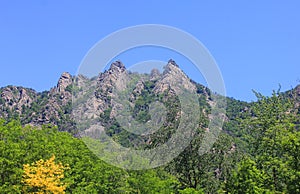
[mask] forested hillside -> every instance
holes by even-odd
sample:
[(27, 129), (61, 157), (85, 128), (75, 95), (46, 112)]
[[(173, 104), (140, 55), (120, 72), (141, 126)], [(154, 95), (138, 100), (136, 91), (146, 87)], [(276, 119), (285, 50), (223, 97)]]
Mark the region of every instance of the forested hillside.
[[(118, 168), (99, 159), (87, 146), (82, 139), (81, 133), (83, 128), (91, 128), (96, 122), (104, 128), (104, 132), (116, 142), (125, 147), (137, 149), (151, 149), (163, 144), (170, 138), (178, 126), (181, 108), (179, 99), (174, 91), (164, 81), (170, 79), (189, 79), (174, 61), (170, 60), (163, 73), (154, 70), (148, 75), (144, 75), (144, 80), (137, 82), (130, 98), (130, 103), (135, 104), (130, 111), (134, 118), (141, 123), (151, 120), (149, 103), (157, 101), (163, 104), (166, 108), (167, 117), (161, 128), (151, 135), (139, 135), (131, 133), (124, 129), (115, 117), (116, 111), (112, 105), (112, 88), (117, 79), (127, 68), (119, 61), (112, 64), (108, 70), (91, 79), (83, 76), (72, 76), (66, 72), (62, 74), (56, 87), (40, 93), (23, 87), (9, 86), (0, 89), (0, 164), (0, 193), (300, 193), (300, 85), (287, 92), (274, 91), (271, 97), (267, 97), (255, 92), (258, 101), (249, 103), (226, 97), (227, 106), (225, 115), (219, 114), (220, 118), (224, 118), (224, 124), (216, 141), (212, 147), (203, 154), (198, 154), (204, 136), (209, 129), (210, 115), (212, 109), (214, 94), (206, 87), (193, 81), (187, 86), (196, 92), (199, 104), (199, 123), (192, 140), (186, 148), (175, 158), (169, 163), (154, 169), (138, 171)], [(89, 102), (82, 100), (88, 95), (94, 96)], [(76, 123), (79, 114), (85, 122)], [(136, 74), (130, 73), (132, 81), (136, 78)], [(72, 102), (72, 96), (78, 100)], [(93, 90), (86, 91), (87, 86)]]

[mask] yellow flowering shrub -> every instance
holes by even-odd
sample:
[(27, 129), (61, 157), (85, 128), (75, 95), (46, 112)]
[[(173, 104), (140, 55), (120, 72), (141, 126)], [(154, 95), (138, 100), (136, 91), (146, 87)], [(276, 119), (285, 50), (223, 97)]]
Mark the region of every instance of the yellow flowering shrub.
[(54, 154), (51, 158), (45, 161), (42, 159), (31, 164), (32, 165), (26, 164), (23, 165), (23, 171), (24, 171), (22, 183), (24, 184), (24, 192), (29, 193), (41, 194), (48, 193), (59, 194), (63, 194), (65, 193), (66, 185), (60, 181), (62, 180), (60, 179), (64, 178), (64, 170), (69, 169), (68, 165), (65, 166), (60, 163), (56, 164), (54, 160), (55, 160)]

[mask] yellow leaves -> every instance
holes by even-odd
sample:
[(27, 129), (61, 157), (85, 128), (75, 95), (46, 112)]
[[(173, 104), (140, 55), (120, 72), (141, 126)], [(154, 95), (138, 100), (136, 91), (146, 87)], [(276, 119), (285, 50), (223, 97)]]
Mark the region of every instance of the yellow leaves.
[(64, 194), (65, 193), (66, 185), (61, 182), (61, 179), (64, 178), (64, 171), (68, 169), (69, 169), (68, 165), (65, 166), (60, 163), (56, 164), (55, 161), (55, 157), (54, 154), (51, 158), (45, 161), (42, 159), (31, 164), (32, 165), (26, 164), (23, 165), (23, 171), (24, 171), (22, 183), (25, 185), (24, 190), (28, 193), (42, 194), (43, 193)]

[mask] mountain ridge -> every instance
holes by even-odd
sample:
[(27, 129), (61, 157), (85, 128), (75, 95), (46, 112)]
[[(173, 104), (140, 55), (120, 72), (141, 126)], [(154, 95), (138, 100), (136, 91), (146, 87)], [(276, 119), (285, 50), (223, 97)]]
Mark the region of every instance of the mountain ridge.
[[(95, 84), (97, 88), (95, 94), (97, 101), (93, 103), (100, 110), (99, 114), (103, 113), (108, 108), (107, 103), (112, 91), (111, 90), (112, 85), (118, 78), (122, 72), (127, 71), (125, 66), (121, 61), (117, 61), (112, 63), (109, 69), (100, 74), (95, 78), (90, 79), (83, 76), (82, 75), (74, 76), (67, 72), (63, 72), (58, 80), (57, 85), (46, 91), (38, 92), (33, 89), (20, 86), (14, 86), (10, 85), (5, 87), (0, 88), (0, 117), (7, 119), (10, 118), (19, 118), (23, 124), (39, 125), (46, 124), (52, 124), (58, 126), (60, 130), (64, 130), (71, 131), (75, 124), (71, 116), (72, 106), (72, 96), (74, 93), (74, 83), (77, 82), (82, 84), (88, 81), (91, 85)], [(185, 77), (190, 80), (190, 83), (184, 87), (188, 88), (193, 87), (197, 92), (199, 94), (206, 96), (206, 101), (211, 97), (209, 88), (206, 87), (189, 79), (187, 75), (180, 69), (176, 62), (171, 59), (166, 66), (164, 72), (160, 73), (157, 69), (151, 72), (151, 79), (153, 80), (155, 76), (162, 75), (162, 79), (168, 79), (167, 76), (171, 77), (178, 76), (178, 79)], [(292, 98), (291, 94), (294, 94), (294, 98), (296, 98), (296, 106), (300, 107), (300, 84), (294, 88), (285, 92), (287, 94)], [(169, 87), (158, 80), (159, 85), (153, 89), (158, 93), (162, 93)], [(141, 93), (144, 88), (144, 83), (142, 79), (137, 85), (134, 92), (137, 93)], [(244, 105), (251, 104), (247, 102), (234, 99), (235, 98), (227, 98), (235, 103), (239, 103)]]

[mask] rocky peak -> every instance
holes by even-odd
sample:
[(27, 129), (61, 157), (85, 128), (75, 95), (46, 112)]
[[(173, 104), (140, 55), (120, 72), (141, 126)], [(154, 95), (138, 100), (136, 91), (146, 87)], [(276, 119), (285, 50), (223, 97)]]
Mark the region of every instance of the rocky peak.
[(116, 72), (122, 72), (126, 70), (126, 69), (124, 65), (121, 61), (116, 61), (112, 63), (108, 71), (109, 72), (113, 73)]
[(176, 73), (184, 74), (182, 70), (179, 67), (174, 60), (170, 59), (167, 64), (164, 68), (164, 73), (163, 71), (164, 76), (166, 74), (178, 74)]
[(187, 75), (181, 70), (174, 60), (170, 59), (167, 65), (165, 66), (162, 78), (157, 83), (154, 89), (155, 92), (157, 93), (161, 93), (175, 86), (178, 91), (181, 90), (178, 88), (183, 88), (187, 89), (191, 91), (196, 91), (196, 86), (193, 84), (191, 82)]
[(58, 81), (57, 88), (57, 92), (59, 92), (60, 93), (65, 91), (68, 85), (69, 86), (71, 83), (72, 85), (72, 76), (67, 72), (66, 72), (62, 73), (62, 74)]
[[(109, 69), (103, 73), (100, 73), (97, 79), (97, 83), (101, 86), (101, 85), (105, 85), (109, 84), (108, 82), (112, 82), (116, 81), (121, 74), (125, 71), (127, 70), (121, 61), (117, 61), (113, 63), (112, 63)], [(111, 84), (113, 83), (109, 83)]]
[(83, 109), (87, 110), (89, 111), (85, 111), (85, 117), (90, 118), (94, 117), (95, 115), (95, 111), (98, 115), (100, 114), (109, 107), (113, 91), (114, 86), (118, 83), (120, 83), (120, 87), (125, 83), (120, 80), (126, 69), (122, 62), (121, 61), (117, 61), (113, 63), (112, 63), (109, 69), (104, 72), (99, 74), (97, 78), (96, 83), (95, 90), (93, 95), (87, 103), (81, 107), (78, 108), (80, 115)]
[(172, 59), (171, 58), (168, 62), (168, 65), (172, 65), (178, 67), (179, 67), (176, 62)]

